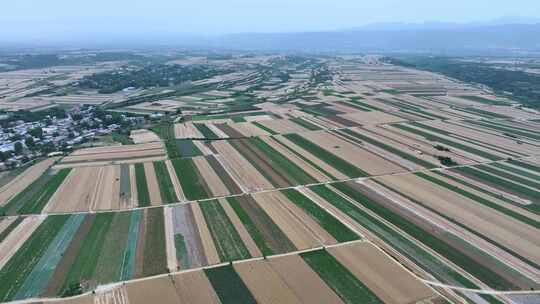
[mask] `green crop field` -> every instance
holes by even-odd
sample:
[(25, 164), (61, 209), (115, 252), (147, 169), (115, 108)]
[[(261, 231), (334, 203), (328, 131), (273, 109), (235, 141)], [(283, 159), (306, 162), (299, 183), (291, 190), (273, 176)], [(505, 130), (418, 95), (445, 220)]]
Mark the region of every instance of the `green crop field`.
[(0, 297), (0, 301), (8, 301), (12, 299), (18, 291), (41, 257), (46, 251), (49, 245), (70, 217), (66, 215), (60, 216), (49, 216), (37, 229), (0, 271)]
[(222, 304), (256, 304), (257, 302), (247, 287), (232, 266), (221, 266), (221, 267), (206, 269), (204, 271)]
[(301, 256), (306, 262), (346, 304), (352, 304), (359, 303), (374, 304), (384, 303), (345, 267), (335, 258), (324, 250), (318, 250), (316, 251), (302, 253)]
[(140, 207), (149, 206), (150, 204), (150, 199), (148, 187), (145, 173), (144, 166), (142, 163), (138, 163), (134, 165), (135, 170), (136, 182), (137, 192), (137, 196), (139, 204)]
[(231, 221), (227, 216), (223, 208), (217, 200), (213, 200), (199, 203), (201, 209), (204, 217), (209, 229), (218, 253), (222, 262), (251, 258), (250, 254), (243, 242), (240, 236), (234, 227)]
[(287, 189), (280, 191), (283, 193), (295, 204), (302, 209), (322, 227), (327, 231), (339, 242), (345, 242), (359, 239), (360, 237), (341, 222), (335, 218), (322, 208), (310, 199), (295, 189)]
[(168, 272), (167, 271), (167, 266), (166, 261), (167, 261), (165, 241), (165, 231), (163, 209), (161, 208), (154, 208), (150, 209), (146, 209), (145, 225), (146, 225), (145, 233), (146, 235), (144, 245), (142, 276), (149, 276)]
[(187, 199), (190, 200), (204, 199), (210, 197), (211, 194), (207, 191), (205, 187), (200, 180), (198, 170), (195, 165), (191, 159), (175, 159), (171, 160), (176, 173), (181, 185), (181, 187)]
[(293, 185), (308, 184), (317, 182), (316, 180), (305, 172), (305, 171), (273, 148), (265, 142), (259, 138), (251, 138), (247, 141), (258, 149), (264, 153), (267, 159), (270, 163), (274, 169), (278, 170), (284, 173)]
[(178, 200), (174, 187), (169, 175), (166, 164), (162, 161), (153, 162), (155, 172), (158, 183), (161, 196), (163, 203), (167, 204), (179, 201)]
[(264, 256), (271, 255), (274, 253), (265, 240), (264, 236), (261, 232), (257, 227), (257, 226), (242, 207), (236, 197), (228, 197), (227, 201), (231, 206), (254, 241), (261, 252)]

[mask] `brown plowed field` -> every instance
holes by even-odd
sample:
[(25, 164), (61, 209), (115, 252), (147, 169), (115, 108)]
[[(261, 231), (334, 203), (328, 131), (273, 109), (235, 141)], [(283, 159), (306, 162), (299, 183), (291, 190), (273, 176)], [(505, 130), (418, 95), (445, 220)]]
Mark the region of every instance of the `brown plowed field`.
[(346, 245), (327, 249), (333, 256), (359, 279), (386, 304), (402, 304), (415, 303), (435, 296), (435, 292), (402, 267), (387, 256), (380, 250), (370, 243), (357, 243)]
[(252, 261), (248, 262), (240, 263), (234, 265), (234, 268), (255, 298), (259, 304), (286, 303), (302, 303), (298, 297), (295, 294), (271, 267), (264, 261)]
[(479, 204), (467, 198), (432, 183), (414, 175), (410, 174), (411, 175), (389, 176), (379, 178), (383, 183), (400, 192), (421, 202), (443, 214), (456, 220), (473, 230), (504, 246), (536, 263), (540, 263), (540, 231), (515, 219), (509, 217), (492, 209)]
[(298, 297), (303, 303), (318, 304), (342, 304), (342, 301), (334, 292), (319, 276), (312, 268), (305, 263), (302, 258), (296, 255), (290, 255), (276, 258), (270, 258), (267, 260), (271, 267), (275, 272)]
[(271, 183), (264, 178), (255, 168), (228, 143), (224, 141), (213, 142), (212, 144), (220, 154), (220, 158), (223, 162), (227, 171), (234, 175), (235, 179), (240, 182), (243, 186), (251, 191), (255, 191), (265, 189), (272, 189), (273, 187)]
[(180, 298), (180, 303), (199, 304), (219, 304), (221, 303), (204, 272), (199, 270), (175, 275), (173, 277), (174, 283), (177, 293)]
[(223, 183), (218, 175), (214, 171), (210, 165), (207, 161), (205, 157), (194, 157), (192, 159), (198, 170), (202, 176), (202, 178), (208, 186), (211, 192), (215, 197), (222, 196), (226, 196), (230, 194), (227, 188)]
[(161, 277), (147, 280), (131, 282), (126, 285), (127, 292), (130, 304), (141, 304), (156, 303), (156, 299), (161, 304), (177, 304), (181, 302), (173, 283), (170, 277)]
[(150, 202), (152, 206), (158, 206), (162, 204), (162, 201), (158, 183), (156, 175), (154, 168), (153, 163), (144, 163), (144, 168), (148, 189), (150, 198)]
[(268, 192), (266, 193), (262, 193), (254, 194), (253, 197), (259, 205), (272, 219), (281, 229), (294, 244), (297, 249), (301, 250), (316, 247), (322, 245), (316, 237), (307, 227), (289, 212), (283, 208), (280, 202), (287, 199), (284, 195), (278, 192)]
[(198, 229), (202, 244), (208, 264), (211, 265), (220, 263), (220, 259), (211, 235), (201, 210), (198, 204), (194, 203), (191, 206), (196, 224)]

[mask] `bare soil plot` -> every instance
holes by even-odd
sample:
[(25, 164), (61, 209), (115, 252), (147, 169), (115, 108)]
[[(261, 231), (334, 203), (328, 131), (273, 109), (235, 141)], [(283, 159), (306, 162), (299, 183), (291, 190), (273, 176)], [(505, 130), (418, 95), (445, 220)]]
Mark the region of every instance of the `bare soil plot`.
[(170, 277), (160, 277), (147, 280), (130, 282), (126, 284), (126, 288), (130, 304), (145, 304), (154, 302), (159, 298), (159, 303), (168, 304), (177, 304), (180, 300), (174, 285)]
[(152, 206), (157, 206), (162, 204), (162, 200), (157, 179), (155, 169), (154, 171), (153, 163), (144, 163), (145, 174), (150, 198), (150, 202)]
[(216, 172), (212, 168), (208, 162), (205, 157), (194, 157), (193, 161), (205, 182), (208, 186), (214, 197), (225, 196), (231, 194)]
[(163, 210), (164, 215), (165, 233), (166, 250), (167, 262), (167, 267), (169, 271), (174, 271), (178, 269), (178, 263), (176, 254), (177, 250), (174, 238), (175, 237), (174, 233), (173, 218), (173, 209), (169, 207), (164, 207)]
[(132, 139), (135, 144), (141, 144), (146, 143), (157, 142), (161, 141), (161, 140), (157, 134), (151, 131), (144, 129), (141, 129), (137, 130), (132, 130), (130, 136), (131, 140)]
[(221, 180), (231, 194), (238, 194), (242, 193), (242, 190), (235, 180), (232, 177), (221, 164), (214, 154), (206, 158), (206, 160), (211, 167)]
[(432, 184), (414, 175), (403, 175), (399, 176), (388, 176), (379, 178), (383, 183), (400, 192), (421, 202), (434, 209), (460, 222), (473, 230), (478, 232), (537, 264), (540, 262), (540, 235), (537, 230), (530, 226), (487, 207), (478, 204), (464, 196), (458, 195), (451, 191)]
[(228, 143), (224, 141), (213, 142), (212, 145), (218, 152), (220, 156), (219, 158), (224, 167), (235, 179), (241, 183), (243, 187), (251, 191), (273, 188), (272, 184), (264, 178), (252, 164), (251, 164), (242, 156)]
[(265, 261), (251, 261), (233, 265), (235, 266), (233, 267), (242, 279), (257, 301), (257, 303), (302, 303), (298, 297), (294, 293), (271, 267)]
[(189, 122), (187, 123), (175, 124), (174, 127), (175, 138), (180, 139), (193, 139), (204, 138), (204, 135), (195, 127), (193, 123)]
[[(278, 192), (269, 192), (265, 193), (259, 193), (252, 195), (259, 205), (272, 219), (294, 244), (299, 250), (316, 247), (321, 245), (321, 241), (317, 239), (317, 237), (312, 230), (311, 230), (299, 219), (292, 213), (284, 207), (288, 199), (282, 194)], [(319, 226), (318, 232), (322, 233), (321, 229)]]
[(53, 165), (58, 158), (48, 158), (28, 168), (12, 180), (7, 184), (0, 188), (0, 206), (4, 205), (14, 196), (27, 187), (33, 182), (39, 178), (49, 167)]
[(309, 132), (300, 134), (305, 138), (318, 145), (330, 152), (348, 161), (355, 166), (360, 168), (368, 173), (372, 175), (390, 174), (404, 171), (402, 168), (378, 156), (359, 148), (352, 144), (337, 137), (324, 132)]
[(266, 136), (271, 135), (270, 133), (258, 127), (251, 123), (247, 122), (242, 122), (238, 123), (230, 124), (229, 126), (245, 137), (258, 136)]
[(68, 156), (63, 158), (61, 164), (69, 165), (84, 164), (95, 162), (106, 162), (133, 161), (131, 162), (139, 161), (139, 162), (149, 158), (163, 157), (167, 155), (161, 142), (153, 142), (144, 144), (132, 145), (112, 146), (89, 148), (78, 150)]
[(270, 129), (276, 133), (278, 134), (293, 133), (303, 132), (308, 131), (307, 129), (289, 120), (284, 119), (281, 119), (277, 120), (272, 120), (260, 121), (259, 123), (265, 127)]
[(274, 271), (297, 296), (303, 303), (324, 304), (341, 304), (343, 302), (313, 270), (297, 255), (288, 255), (280, 257), (267, 259), (267, 262)]
[(45, 207), (43, 212), (68, 212), (89, 210), (90, 207), (94, 205), (97, 191), (98, 191), (97, 187), (102, 168), (96, 167), (83, 167), (79, 168), (74, 168), (66, 178), (62, 184), (51, 198)]
[(358, 278), (386, 304), (400, 304), (415, 303), (435, 297), (435, 292), (430, 288), (419, 280), (413, 275), (387, 256), (379, 249), (370, 243), (357, 243), (327, 249), (333, 256)]
[(220, 263), (220, 258), (217, 251), (203, 214), (198, 204), (191, 204), (191, 208), (201, 241), (208, 264), (211, 265)]
[(173, 223), (174, 229), (173, 229), (176, 253), (176, 259), (180, 269), (186, 269), (203, 266), (208, 264), (204, 251), (201, 238), (199, 234), (198, 229), (192, 209), (192, 204), (186, 205), (179, 205), (172, 208)]
[(174, 166), (170, 160), (166, 160), (165, 162), (169, 176), (174, 187), (174, 190), (178, 199), (182, 201), (186, 199), (185, 195), (182, 190), (180, 183), (177, 176), (175, 172)]
[(344, 118), (355, 122), (362, 125), (390, 123), (405, 121), (401, 118), (387, 113), (376, 111), (364, 112), (360, 112), (356, 111), (356, 112), (348, 114), (343, 114), (339, 116)]
[(173, 276), (174, 284), (181, 303), (200, 304), (220, 304), (219, 299), (203, 271), (194, 271), (178, 274)]
[(120, 166), (107, 166), (100, 169), (100, 173), (96, 187), (96, 197), (90, 207), (90, 210), (103, 210), (120, 209), (120, 174), (121, 176)]

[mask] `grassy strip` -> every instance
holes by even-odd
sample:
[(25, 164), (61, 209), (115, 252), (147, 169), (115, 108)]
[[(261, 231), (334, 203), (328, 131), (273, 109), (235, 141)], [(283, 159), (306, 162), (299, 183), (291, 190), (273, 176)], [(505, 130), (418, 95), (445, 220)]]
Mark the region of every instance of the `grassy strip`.
[(536, 140), (540, 140), (540, 135), (534, 134), (530, 132), (525, 132), (512, 128), (499, 125), (496, 125), (492, 123), (487, 123), (479, 121), (469, 120), (466, 122), (473, 124), (500, 131), (508, 133), (515, 135), (521, 136), (534, 139)]
[(188, 200), (193, 200), (209, 198), (211, 194), (206, 191), (206, 189), (199, 179), (198, 170), (195, 165), (191, 159), (175, 159), (171, 160), (177, 176), (180, 182), (182, 189)]
[(360, 101), (362, 99), (359, 97), (351, 97), (349, 101), (349, 102), (365, 108), (375, 111), (379, 111), (384, 112), (384, 110), (375, 106), (373, 106), (364, 102)]
[(0, 234), (0, 244), (18, 225), (25, 219), (22, 217), (17, 217), (15, 221), (14, 221), (5, 228)]
[(540, 189), (540, 183), (529, 180), (501, 170), (493, 167), (490, 165), (476, 165), (478, 166), (474, 166), (474, 167), (482, 170), (497, 176), (505, 178), (510, 180), (536, 189)]
[(182, 157), (182, 156), (177, 145), (177, 143), (175, 139), (170, 139), (172, 140), (167, 140), (164, 142), (168, 157), (171, 159), (178, 158)]
[(372, 110), (358, 104), (346, 101), (339, 101), (339, 104), (355, 109), (366, 112), (370, 112)]
[(214, 268), (206, 269), (204, 271), (222, 304), (256, 304), (257, 302), (247, 287), (231, 265)]
[(491, 166), (519, 175), (535, 180), (540, 182), (540, 175), (537, 175), (521, 169), (510, 166), (504, 163), (492, 163)]
[(515, 160), (508, 161), (512, 164), (523, 168), (539, 173), (540, 173), (540, 166), (535, 165), (528, 163), (516, 160)]
[(330, 152), (324, 149), (310, 141), (297, 134), (289, 134), (283, 136), (285, 137), (301, 147), (306, 150), (309, 151), (317, 157), (338, 170), (344, 174), (350, 177), (364, 177), (369, 175), (369, 174)]
[(274, 252), (268, 245), (265, 240), (263, 235), (257, 227), (257, 226), (242, 207), (238, 201), (236, 197), (228, 197), (227, 200), (230, 205), (252, 238), (263, 255), (266, 256), (274, 254)]
[(217, 135), (207, 126), (204, 124), (198, 123), (193, 125), (197, 128), (196, 129), (200, 131), (206, 139), (216, 139), (220, 137)]
[(137, 191), (137, 195), (138, 201), (140, 207), (149, 206), (150, 204), (150, 199), (148, 187), (145, 174), (144, 166), (142, 163), (138, 163), (134, 165), (135, 171)]
[(248, 250), (242, 241), (240, 236), (227, 216), (223, 208), (216, 199), (211, 201), (198, 203), (201, 209), (215, 245), (221, 261), (224, 262), (252, 258)]
[(502, 188), (503, 190), (511, 192), (517, 195), (523, 195), (534, 200), (536, 202), (540, 202), (540, 192), (520, 185), (512, 182), (484, 172), (474, 169), (471, 167), (458, 167), (451, 169), (453, 170), (470, 177), (479, 179), (493, 185), (497, 188)]
[(362, 140), (387, 151), (397, 155), (402, 158), (429, 169), (436, 168), (437, 166), (431, 163), (418, 158), (414, 156), (404, 152), (391, 146), (368, 137), (356, 132), (349, 129), (344, 129), (340, 131), (337, 131), (341, 133), (345, 133), (358, 139)]
[(506, 208), (500, 205), (461, 188), (445, 182), (445, 181), (438, 179), (434, 177), (418, 171), (415, 175), (454, 192), (466, 197), (479, 203), (483, 205), (496, 210), (520, 221), (530, 225), (536, 228), (540, 229), (540, 222), (537, 221), (521, 214)]
[(152, 163), (153, 164), (158, 183), (161, 197), (163, 201), (163, 203), (168, 204), (178, 201), (173, 183), (171, 181), (167, 167), (164, 161), (157, 161)]
[(431, 141), (435, 141), (466, 151), (477, 155), (493, 161), (497, 160), (501, 160), (502, 158), (478, 149), (459, 143), (437, 136), (402, 124), (393, 124), (392, 126), (405, 131), (422, 136), (427, 140)]
[(504, 115), (483, 110), (478, 108), (470, 107), (464, 108), (458, 107), (457, 109), (464, 112), (481, 116), (487, 118), (491, 119), (495, 118), (504, 119), (511, 119), (513, 118), (505, 115)]
[(68, 215), (63, 215), (59, 216), (49, 216), (36, 230), (14, 255), (9, 260), (0, 271), (0, 301), (10, 301), (23, 284), (25, 280), (47, 249), (49, 244), (51, 243), (67, 221), (69, 217)]
[(170, 159), (181, 157), (180, 153), (177, 146), (174, 131), (174, 125), (166, 123), (161, 123), (150, 128), (154, 132), (162, 139), (163, 139), (167, 153)]
[(83, 282), (92, 279), (95, 271), (99, 256), (104, 244), (105, 237), (111, 226), (112, 221), (114, 217), (114, 213), (104, 213), (100, 214), (97, 214), (88, 233), (85, 237), (76, 258), (65, 277), (61, 290), (62, 295), (68, 288), (74, 284)]
[[(309, 187), (312, 190), (331, 204), (376, 235), (395, 249), (425, 270), (444, 282), (448, 282), (452, 284), (460, 284), (465, 287), (475, 289), (480, 288), (471, 281), (445, 264), (425, 250), (392, 229), (380, 221), (356, 206), (324, 185)], [(482, 297), (492, 303), (500, 304), (501, 302), (490, 296), (486, 295)]]
[(133, 277), (133, 273), (135, 269), (135, 259), (137, 246), (139, 235), (139, 231), (140, 223), (142, 216), (142, 210), (135, 210), (130, 213), (128, 223), (129, 227), (127, 231), (127, 234), (125, 246), (122, 251), (123, 251), (122, 261), (120, 271), (121, 272), (120, 279), (123, 280), (128, 280)]
[(289, 200), (305, 211), (313, 219), (339, 242), (345, 242), (360, 239), (360, 237), (346, 226), (307, 197), (295, 189), (286, 189), (281, 191), (283, 193), (289, 198)]
[(145, 231), (146, 235), (144, 245), (142, 276), (149, 276), (168, 272), (167, 271), (167, 267), (166, 260), (167, 262), (165, 239), (165, 233), (163, 209), (161, 208), (154, 208), (150, 209), (146, 209), (147, 214), (145, 223), (146, 227)]
[(322, 130), (320, 129), (323, 129), (318, 126), (299, 117), (294, 117), (296, 118), (291, 118), (290, 120), (295, 123), (308, 130), (313, 131)]
[(283, 155), (277, 151), (268, 144), (259, 138), (251, 138), (247, 141), (253, 145), (266, 155), (266, 157), (269, 162), (275, 169), (279, 168), (280, 171), (286, 173), (286, 177), (294, 184), (298, 185), (303, 184), (315, 183), (317, 181), (308, 174), (301, 168), (294, 163)]
[(16, 209), (16, 213), (23, 214), (40, 213), (51, 197), (61, 184), (70, 172), (72, 168), (66, 168), (59, 171), (51, 177), (48, 172), (46, 172), (26, 188), (11, 199), (3, 209), (9, 213), (11, 213)]
[(509, 290), (515, 287), (513, 284), (497, 274), (490, 269), (481, 265), (466, 255), (456, 250), (452, 247), (427, 231), (390, 210), (378, 203), (373, 201), (361, 193), (345, 183), (333, 184), (337, 189), (393, 224), (435, 251), (481, 280), (494, 289)]
[(278, 134), (278, 133), (267, 127), (258, 122), (254, 121), (253, 123), (252, 121), (252, 124), (269, 133), (269, 134), (274, 135)]
[(346, 304), (354, 304), (358, 303), (369, 304), (380, 304), (384, 303), (366, 286), (333, 256), (325, 250), (319, 250), (299, 254), (304, 260)]

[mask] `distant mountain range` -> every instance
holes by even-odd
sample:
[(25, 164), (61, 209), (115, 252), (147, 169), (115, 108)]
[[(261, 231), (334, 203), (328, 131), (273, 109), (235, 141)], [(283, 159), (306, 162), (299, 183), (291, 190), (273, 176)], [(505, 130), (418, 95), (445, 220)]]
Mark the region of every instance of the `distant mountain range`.
[(446, 53), (461, 53), (490, 52), (495, 53), (540, 52), (540, 20), (532, 19), (525, 21), (520, 19), (513, 21), (521, 23), (507, 23), (513, 20), (501, 20), (485, 23), (458, 24), (452, 23), (433, 23), (411, 24), (392, 23), (374, 24), (352, 29), (336, 31), (318, 32), (272, 33), (248, 33), (225, 35), (206, 39), (200, 43), (222, 48), (257, 50), (316, 51), (327, 52), (331, 51), (346, 52), (423, 52)]

